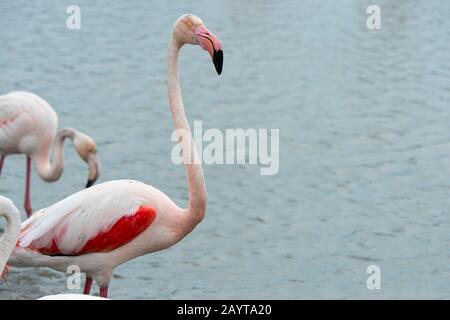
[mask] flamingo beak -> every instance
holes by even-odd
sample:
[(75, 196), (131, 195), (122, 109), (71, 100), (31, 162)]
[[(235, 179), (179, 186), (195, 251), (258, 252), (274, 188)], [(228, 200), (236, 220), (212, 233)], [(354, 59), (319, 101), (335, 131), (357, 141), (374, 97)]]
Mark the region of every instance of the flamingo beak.
[(86, 188), (92, 187), (100, 175), (100, 162), (98, 156), (95, 154), (90, 154), (88, 158), (88, 165), (89, 173), (88, 180), (86, 184)]
[(216, 52), (215, 52), (213, 56), (213, 61), (216, 71), (218, 74), (219, 75), (221, 74), (223, 65), (223, 52), (224, 51), (220, 50)]
[(88, 188), (95, 184), (95, 183), (97, 179), (97, 178), (93, 179), (88, 179), (88, 180), (86, 184), (86, 188)]
[(218, 38), (203, 25), (199, 25), (194, 31), (198, 42), (201, 47), (210, 54), (212, 60), (215, 67), (217, 73), (220, 75), (222, 71), (223, 63), (223, 53), (222, 46)]

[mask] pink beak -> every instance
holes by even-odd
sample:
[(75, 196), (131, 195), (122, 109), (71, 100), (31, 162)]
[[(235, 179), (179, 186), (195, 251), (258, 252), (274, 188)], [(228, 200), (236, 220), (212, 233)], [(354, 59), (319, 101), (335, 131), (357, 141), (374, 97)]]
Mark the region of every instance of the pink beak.
[(197, 37), (197, 40), (202, 48), (207, 51), (210, 55), (215, 67), (216, 71), (220, 75), (222, 71), (223, 61), (223, 55), (222, 46), (218, 38), (203, 25), (199, 25), (194, 31)]

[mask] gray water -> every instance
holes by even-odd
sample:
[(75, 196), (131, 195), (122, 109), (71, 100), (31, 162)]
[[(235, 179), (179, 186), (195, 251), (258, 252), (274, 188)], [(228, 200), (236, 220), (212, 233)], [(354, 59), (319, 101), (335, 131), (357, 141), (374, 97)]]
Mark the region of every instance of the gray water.
[[(97, 142), (103, 166), (101, 181), (123, 178), (139, 179), (161, 189), (182, 206), (186, 204), (187, 192), (183, 167), (174, 165), (170, 160), (172, 123), (168, 107), (165, 76), (166, 52), (170, 28), (180, 13), (195, 12), (223, 42), (225, 59), (223, 75), (217, 76), (207, 54), (195, 47), (184, 47), (180, 64), (184, 98), (189, 120), (202, 120), (205, 128), (280, 128), (280, 170), (276, 176), (261, 176), (257, 165), (204, 165), (209, 197), (207, 217), (187, 238), (171, 249), (136, 259), (117, 268), (109, 290), (112, 299), (259, 298), (448, 298), (450, 294), (450, 110), (450, 3), (446, 1), (376, 1), (382, 12), (382, 30), (368, 31), (365, 10), (374, 1), (241, 1), (97, 1), (77, 0), (82, 12), (82, 30), (71, 31), (66, 28), (66, 8), (73, 1), (28, 1), (0, 2), (0, 91), (23, 90), (33, 91), (48, 100), (59, 114), (60, 127), (71, 126), (90, 134)], [(0, 299), (33, 299), (48, 294), (67, 292), (65, 275), (46, 269), (13, 269), (9, 276), (9, 289), (0, 284)], [(82, 188), (88, 172), (71, 147), (67, 145), (65, 172), (59, 182), (47, 184), (32, 173), (32, 203), (35, 209), (45, 207)], [(12, 199), (21, 209), (23, 204), (25, 156), (8, 157), (0, 181), (0, 193)], [(367, 290), (367, 266), (378, 265), (381, 270), (381, 290)]]

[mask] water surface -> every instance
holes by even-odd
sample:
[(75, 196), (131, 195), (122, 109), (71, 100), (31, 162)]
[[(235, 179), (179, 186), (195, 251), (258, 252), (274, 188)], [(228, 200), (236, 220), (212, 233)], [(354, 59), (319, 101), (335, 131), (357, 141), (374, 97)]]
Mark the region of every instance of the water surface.
[[(82, 30), (72, 32), (65, 27), (67, 7), (72, 1), (17, 1), (0, 3), (0, 91), (23, 90), (34, 91), (49, 101), (59, 115), (60, 127), (71, 126), (90, 134), (97, 141), (103, 166), (101, 181), (124, 178), (140, 179), (164, 191), (180, 205), (186, 205), (187, 193), (183, 168), (170, 162), (172, 124), (166, 95), (165, 64), (168, 39), (173, 22), (182, 13), (195, 12), (222, 41), (225, 54), (224, 73), (218, 78), (207, 54), (195, 47), (184, 47), (180, 64), (183, 92), (189, 120), (202, 120), (205, 128), (280, 128), (280, 172), (274, 176), (259, 176), (259, 166), (227, 165), (204, 166), (209, 196), (207, 218), (185, 240), (169, 250), (139, 258), (117, 268), (110, 289), (112, 299), (290, 298), (447, 298), (450, 294), (450, 210), (450, 137), (449, 133), (450, 79), (450, 3), (443, 1), (378, 1), (382, 11), (382, 30), (370, 31), (366, 28), (366, 8), (374, 1), (191, 1), (184, 3), (177, 1), (76, 1), (82, 11)], [(34, 299), (43, 295), (67, 292), (64, 275), (47, 269), (13, 269), (9, 279), (10, 290), (0, 285), (0, 299)], [(49, 185), (32, 173), (32, 205), (41, 209), (83, 187), (87, 169), (67, 143), (65, 171), (60, 181)], [(23, 204), (25, 157), (13, 156), (7, 158), (0, 182), (0, 193), (12, 199), (21, 209)], [(375, 263), (382, 271), (382, 290), (368, 290), (366, 268)]]

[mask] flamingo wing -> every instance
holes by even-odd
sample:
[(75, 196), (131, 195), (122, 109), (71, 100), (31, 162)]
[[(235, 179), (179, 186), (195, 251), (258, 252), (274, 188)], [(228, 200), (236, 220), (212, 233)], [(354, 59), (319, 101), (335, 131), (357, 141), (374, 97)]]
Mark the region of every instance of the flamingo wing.
[(10, 94), (0, 96), (0, 147), (7, 147), (12, 141), (16, 141), (16, 138), (21, 137), (26, 135), (29, 130), (29, 128), (33, 126), (33, 121), (31, 117), (25, 110), (23, 101), (14, 98)]
[(34, 250), (46, 255), (77, 255), (95, 252), (105, 252), (110, 251), (129, 242), (151, 225), (156, 217), (156, 210), (146, 205), (146, 199), (142, 196), (143, 192), (134, 192), (145, 184), (134, 181), (120, 180), (104, 183), (78, 192), (48, 207), (37, 212), (22, 224), (22, 232), (18, 242), (18, 246)]

